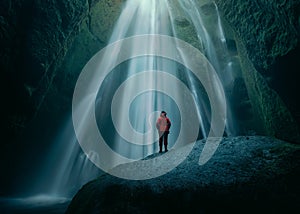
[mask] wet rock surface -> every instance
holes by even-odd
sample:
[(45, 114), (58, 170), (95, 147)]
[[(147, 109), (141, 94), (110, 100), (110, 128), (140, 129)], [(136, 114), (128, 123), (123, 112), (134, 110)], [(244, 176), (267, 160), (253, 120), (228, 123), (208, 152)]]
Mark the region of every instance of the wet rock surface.
[[(224, 138), (212, 158), (202, 166), (198, 165), (199, 157), (205, 143), (204, 141), (198, 141), (191, 152), (182, 163), (170, 172), (160, 177), (146, 180), (127, 180), (115, 177), (108, 174), (104, 175), (82, 187), (73, 199), (66, 213), (148, 213), (177, 212), (218, 213), (227, 211), (231, 213), (254, 213), (263, 211), (269, 213), (289, 213), (299, 208), (300, 200), (299, 196), (300, 190), (298, 181), (300, 173), (300, 146), (268, 137), (258, 136), (241, 136), (232, 138)], [(163, 157), (167, 166), (168, 156), (177, 157), (185, 147), (176, 150), (171, 150), (161, 155), (155, 154), (146, 158), (148, 160), (158, 156)], [(118, 166), (114, 170), (128, 170), (134, 165), (138, 171), (139, 167), (144, 166), (141, 161), (131, 163)]]
[(234, 0), (226, 1), (219, 0), (215, 1), (219, 8), (223, 17), (229, 24), (235, 34), (243, 74), (252, 107), (254, 108), (254, 116), (261, 122), (257, 123), (256, 130), (258, 134), (270, 135), (287, 141), (300, 142), (300, 135), (299, 102), (295, 99), (291, 97), (298, 91), (299, 79), (295, 69), (289, 69), (299, 67), (299, 10), (300, 4), (298, 0), (276, 1), (271, 1), (262, 0), (252, 1)]
[(252, 62), (255, 62), (257, 68), (267, 69), (275, 62), (276, 58), (284, 55), (296, 47), (299, 42), (299, 23), (298, 19), (299, 15), (299, 9), (300, 3), (296, 0), (275, 1), (259, 0), (250, 1), (236, 0), (225, 1), (221, 0), (216, 1), (224, 16), (230, 23), (236, 33), (243, 38), (244, 41), (249, 52), (249, 56)]
[(0, 197), (0, 213), (3, 214), (42, 214), (40, 213), (47, 214), (61, 214), (65, 212), (69, 203), (70, 203), (70, 199), (57, 197), (57, 198), (49, 196), (43, 195), (38, 195), (33, 197), (14, 198), (16, 197), (8, 198), (4, 198)]
[[(296, 132), (299, 133), (300, 121), (299, 112), (300, 103), (297, 98), (293, 97), (299, 89), (299, 76), (296, 69), (291, 68), (299, 68), (299, 34), (300, 30), (299, 15), (300, 2), (296, 0), (275, 1), (259, 0), (250, 1), (236, 0), (230, 0), (226, 1), (220, 0), (215, 0), (224, 18), (229, 24), (232, 27), (237, 39), (237, 43), (242, 43), (243, 48), (239, 48), (239, 56), (243, 62), (247, 57), (253, 65), (249, 66), (242, 62), (243, 73), (252, 105), (256, 109), (255, 112), (258, 116), (263, 124), (264, 134), (278, 137), (278, 138), (295, 142), (300, 142), (299, 134), (292, 134)], [(255, 74), (258, 71), (262, 76)], [(280, 124), (284, 124), (279, 128)], [(269, 89), (270, 87), (274, 92)]]

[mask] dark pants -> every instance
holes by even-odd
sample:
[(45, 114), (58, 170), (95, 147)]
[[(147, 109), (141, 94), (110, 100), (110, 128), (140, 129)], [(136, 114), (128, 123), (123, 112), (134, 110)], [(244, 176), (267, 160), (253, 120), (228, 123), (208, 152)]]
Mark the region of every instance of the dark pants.
[(160, 152), (162, 152), (162, 144), (164, 141), (164, 145), (165, 151), (168, 151), (167, 147), (168, 143), (168, 137), (169, 131), (161, 132), (160, 130), (159, 134), (160, 138), (159, 139), (159, 144)]

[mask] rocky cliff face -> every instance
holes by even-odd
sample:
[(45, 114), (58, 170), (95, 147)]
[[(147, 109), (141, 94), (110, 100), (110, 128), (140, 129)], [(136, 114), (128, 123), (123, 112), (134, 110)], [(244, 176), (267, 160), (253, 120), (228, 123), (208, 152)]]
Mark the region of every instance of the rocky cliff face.
[(227, 20), (229, 21), (236, 34), (242, 38), (249, 55), (249, 59), (254, 63), (256, 68), (262, 72), (272, 72), (271, 68), (279, 58), (287, 54), (298, 46), (299, 42), (299, 32), (300, 28), (299, 23), (299, 11), (300, 3), (296, 0), (277, 0), (272, 2), (265, 0), (244, 1), (240, 0), (228, 0), (230, 1), (217, 0), (217, 2)]
[[(2, 1), (0, 18), (1, 26), (1, 66), (4, 72), (3, 90), (11, 92), (5, 98), (10, 101), (5, 112), (7, 112), (9, 130), (22, 130), (26, 125), (39, 110), (52, 87), (57, 88), (62, 87), (57, 83), (53, 84), (54, 77), (58, 74), (61, 80), (73, 83), (80, 70), (93, 53), (105, 46), (121, 7), (122, 0), (98, 1), (76, 0), (60, 2), (55, 0), (49, 1), (25, 1)], [(235, 33), (238, 41), (245, 51), (241, 51), (241, 58), (249, 58), (249, 63), (244, 64), (245, 76), (249, 77), (246, 83), (253, 106), (263, 106), (264, 110), (258, 107), (257, 111), (260, 116), (266, 133), (287, 139), (275, 125), (267, 125), (281, 123), (280, 118), (288, 118), (284, 123), (284, 132), (292, 129), (294, 133), (299, 129), (291, 128), (295, 125), (294, 120), (299, 121), (299, 105), (291, 95), (297, 90), (294, 72), (285, 70), (284, 66), (287, 56), (291, 55), (293, 59), (292, 65), (297, 66), (296, 58), (299, 48), (299, 2), (295, 0), (270, 2), (262, 0), (250, 1), (231, 0), (227, 1), (217, 0), (216, 2), (225, 18)], [(253, 77), (250, 77), (252, 72), (247, 66), (250, 62), (254, 67), (262, 75), (266, 85), (276, 91), (275, 97), (279, 94), (283, 100), (283, 105), (279, 105), (281, 114), (273, 116), (279, 109), (271, 105), (273, 99), (264, 99), (258, 102), (259, 93), (267, 93), (260, 87), (259, 91), (254, 90)], [(178, 27), (185, 26), (186, 20), (179, 19), (174, 21)], [(186, 39), (193, 45), (193, 39), (190, 35)], [(283, 79), (284, 73), (288, 73), (290, 77)], [(282, 85), (293, 85), (293, 87), (284, 87)], [(270, 110), (269, 116), (263, 115)], [(298, 136), (292, 140), (297, 141)], [(186, 31), (181, 31), (183, 36)], [(194, 32), (191, 28), (188, 32)], [(67, 73), (71, 70), (76, 72)], [(198, 2), (202, 6), (203, 2)], [(279, 81), (284, 80), (284, 84)]]
[(56, 72), (75, 37), (78, 33), (80, 24), (87, 15), (89, 10), (88, 1), (82, 0), (66, 1), (62, 2), (53, 0), (54, 1), (2, 1), (1, 6), (1, 45), (2, 49), (0, 65), (4, 70), (3, 89), (9, 93), (6, 93), (8, 103), (6, 111), (8, 118), (8, 125), (11, 131), (17, 131), (25, 127), (30, 119), (37, 113), (40, 108), (56, 74)]
[[(25, 158), (30, 162), (37, 162), (41, 154), (42, 148), (47, 148), (51, 143), (53, 135), (65, 118), (71, 107), (72, 95), (77, 78), (82, 68), (94, 53), (106, 45), (114, 23), (120, 11), (122, 0), (68, 0), (64, 1), (56, 0), (26, 0), (5, 0), (0, 2), (0, 67), (2, 72), (1, 89), (5, 103), (1, 108), (4, 116), (3, 138), (7, 140), (1, 144), (1, 150), (5, 161), (1, 161), (1, 166), (9, 175), (14, 176), (14, 169), (28, 171), (28, 166), (21, 167), (19, 160)], [(7, 184), (4, 189), (9, 186), (11, 179), (1, 176), (1, 183)], [(8, 167), (6, 159), (10, 162)], [(30, 155), (26, 154), (29, 150)]]
[(257, 0), (253, 1), (231, 0), (228, 1), (218, 0), (216, 2), (222, 12), (223, 16), (229, 23), (235, 33), (237, 43), (244, 77), (248, 92), (253, 108), (260, 119), (265, 133), (269, 135), (296, 142), (299, 142), (299, 126), (300, 122), (299, 117), (299, 103), (294, 97), (299, 89), (299, 79), (296, 71), (300, 61), (296, 59), (299, 54), (299, 34), (300, 30), (299, 15), (300, 2), (296, 0), (280, 1), (273, 1)]
[[(1, 55), (0, 64), (4, 74), (2, 90), (10, 92), (5, 94), (5, 98), (8, 102), (5, 109), (7, 120), (7, 133), (15, 133), (23, 130), (39, 111), (43, 111), (52, 114), (70, 103), (72, 91), (77, 77), (81, 69), (92, 55), (105, 46), (122, 6), (122, 0), (107, 0), (103, 1), (95, 0), (71, 0), (62, 2), (54, 0), (44, 1), (28, 1), (17, 0), (13, 1), (2, 1), (0, 18), (1, 26)], [(263, 133), (292, 141), (299, 141), (299, 102), (293, 96), (298, 89), (296, 70), (289, 66), (298, 67), (299, 63), (297, 58), (299, 51), (299, 2), (295, 0), (269, 2), (264, 0), (250, 1), (233, 0), (227, 1), (217, 0), (216, 2), (222, 14), (234, 32), (239, 49), (239, 57), (242, 62), (246, 85), (252, 106), (259, 117)], [(179, 29), (179, 37), (198, 47), (193, 32), (187, 20), (177, 16), (175, 27)], [(210, 1), (199, 1), (199, 5), (207, 12), (212, 7)], [(52, 103), (53, 99), (63, 100), (68, 103)], [(61, 92), (57, 98), (57, 91)], [(261, 74), (260, 78), (256, 77)]]

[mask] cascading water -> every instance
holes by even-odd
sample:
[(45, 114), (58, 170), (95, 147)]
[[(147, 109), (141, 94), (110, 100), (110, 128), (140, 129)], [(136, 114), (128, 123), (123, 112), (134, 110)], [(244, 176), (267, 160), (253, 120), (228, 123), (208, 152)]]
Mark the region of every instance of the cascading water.
[[(201, 2), (206, 3), (201, 6), (209, 5), (214, 9), (210, 9), (210, 13), (214, 13), (213, 20), (206, 17), (203, 13), (201, 7), (199, 9), (199, 4), (197, 5), (194, 0), (187, 0), (185, 1), (178, 1), (186, 16), (193, 24), (197, 33), (199, 40), (203, 47), (203, 50), (206, 56), (218, 74), (224, 88), (225, 92), (229, 90), (230, 85), (233, 81), (232, 71), (228, 69), (230, 64), (231, 57), (232, 57), (227, 47), (221, 20), (218, 8), (214, 1), (203, 1)], [(226, 120), (226, 135), (235, 135), (237, 132), (237, 128), (234, 122), (234, 115), (230, 106), (231, 102), (227, 102), (228, 108)], [(230, 94), (226, 93), (226, 96), (227, 100), (230, 100)]]
[[(43, 175), (37, 188), (51, 194), (71, 197), (81, 185), (101, 174), (101, 171), (91, 164), (90, 160), (100, 168), (106, 171), (119, 164), (141, 159), (158, 151), (157, 145), (158, 135), (155, 129), (156, 118), (161, 110), (165, 110), (172, 121), (172, 127), (169, 140), (170, 148), (185, 145), (201, 138), (206, 138), (209, 134), (212, 117), (212, 109), (209, 98), (210, 94), (206, 91), (208, 86), (219, 102), (223, 100), (223, 89), (214, 76), (208, 73), (200, 74), (208, 81), (204, 85), (193, 71), (185, 65), (193, 64), (193, 57), (183, 52), (180, 42), (168, 43), (169, 38), (177, 35), (171, 7), (176, 3), (181, 11), (194, 27), (205, 55), (216, 71), (223, 85), (227, 84), (232, 80), (229, 73), (223, 74), (224, 64), (228, 65), (229, 52), (226, 50), (225, 39), (217, 7), (213, 3), (216, 21), (210, 28), (214, 28), (216, 34), (212, 35), (207, 29), (208, 25), (203, 18), (198, 5), (193, 0), (181, 1), (155, 0), (127, 0), (118, 20), (115, 25), (109, 44), (115, 44), (108, 47), (110, 51), (102, 51), (99, 55), (95, 56), (93, 61), (86, 66), (81, 76), (85, 75), (84, 71), (96, 71), (87, 78), (91, 82), (85, 82), (75, 89), (73, 105), (73, 123), (75, 127), (76, 136), (74, 135), (71, 118), (66, 126), (64, 134), (57, 139), (57, 145), (49, 155), (51, 157), (45, 165)], [(234, 133), (234, 121), (229, 109), (226, 119), (226, 134)], [(80, 149), (77, 141), (90, 144), (101, 141), (107, 144), (99, 145), (89, 151), (80, 144), (84, 152)], [(213, 69), (204, 59), (202, 72)], [(130, 42), (124, 42), (119, 45), (118, 41), (134, 36), (138, 36)], [(54, 177), (51, 182), (46, 177), (53, 173)], [(146, 50), (143, 54), (138, 53), (141, 46)], [(111, 150), (114, 156), (110, 156), (103, 152)], [(151, 36), (137, 37), (141, 35), (164, 35), (162, 36)], [(166, 57), (162, 54), (169, 54), (170, 57)], [(78, 89), (84, 86), (83, 92)], [(199, 124), (194, 126), (194, 121)], [(104, 70), (110, 70), (104, 74)], [(91, 130), (96, 134), (90, 134)], [(99, 58), (99, 62), (94, 61)], [(79, 105), (74, 106), (74, 102)], [(186, 130), (186, 134), (181, 130)]]

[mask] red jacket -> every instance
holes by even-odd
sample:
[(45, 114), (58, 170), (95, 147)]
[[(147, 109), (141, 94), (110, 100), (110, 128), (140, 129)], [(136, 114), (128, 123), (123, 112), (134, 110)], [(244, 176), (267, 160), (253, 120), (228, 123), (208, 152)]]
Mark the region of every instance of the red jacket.
[(158, 131), (162, 131), (162, 132), (166, 131), (170, 131), (169, 130), (171, 126), (171, 122), (169, 118), (168, 117), (164, 117), (160, 116), (157, 120), (156, 125), (156, 129), (157, 127)]

